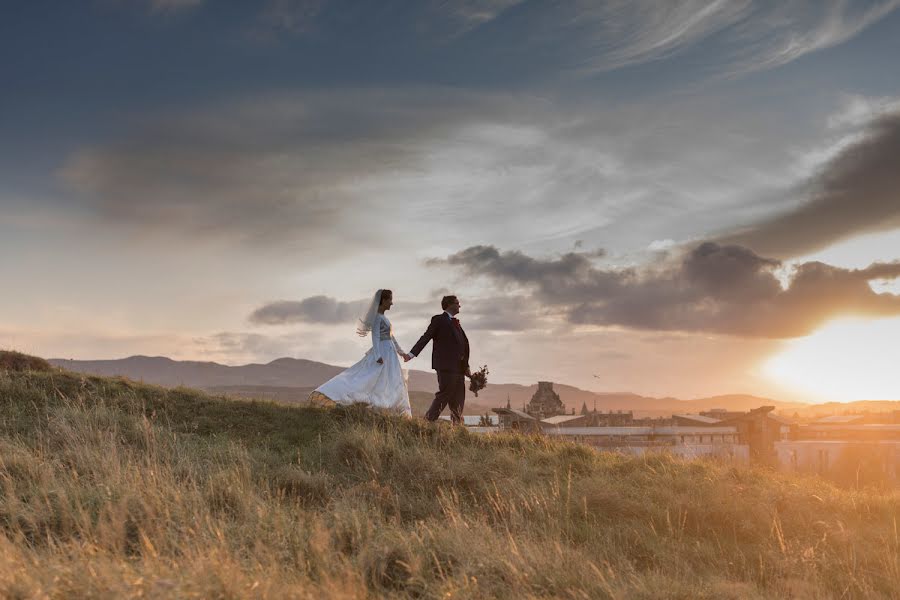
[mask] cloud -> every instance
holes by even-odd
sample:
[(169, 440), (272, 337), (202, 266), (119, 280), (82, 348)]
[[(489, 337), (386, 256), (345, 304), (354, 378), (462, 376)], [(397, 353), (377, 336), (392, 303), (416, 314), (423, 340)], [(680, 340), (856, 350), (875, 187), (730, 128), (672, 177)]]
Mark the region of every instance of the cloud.
[(437, 248), (462, 248), (478, 238), (502, 245), (519, 245), (525, 230), (531, 243), (602, 238), (616, 252), (645, 250), (650, 240), (693, 239), (727, 227), (773, 210), (759, 199), (782, 191), (797, 175), (785, 172), (789, 157), (778, 118), (759, 125), (757, 115), (722, 114), (721, 100), (635, 103), (622, 107), (586, 107), (567, 100), (413, 87), (265, 94), (155, 117), (107, 143), (83, 147), (67, 159), (60, 175), (76, 196), (67, 205), (113, 230), (121, 227), (180, 238), (197, 245), (211, 239), (236, 247), (301, 256), (315, 253), (319, 262), (339, 259), (364, 248), (389, 247), (408, 254), (420, 245), (407, 232), (432, 227), (437, 214), (444, 225), (430, 237)]
[(525, 0), (462, 0), (455, 2), (432, 2), (435, 7), (459, 19), (461, 31), (466, 31), (495, 19), (514, 6), (521, 4)]
[(357, 36), (389, 43), (401, 39), (420, 45), (423, 53), (436, 49), (478, 58), (481, 65), (504, 65), (512, 54), (530, 65), (532, 73), (541, 71), (556, 76), (561, 72), (587, 76), (668, 58), (700, 47), (705, 61), (722, 74), (734, 75), (781, 66), (810, 53), (843, 43), (898, 8), (900, 0), (849, 2), (845, 0), (795, 0), (777, 3), (748, 0), (629, 0), (606, 0), (557, 3), (520, 0), (425, 0), (385, 3), (362, 3), (345, 0), (270, 0), (260, 15), (258, 26), (264, 31), (285, 32), (322, 38), (346, 34), (350, 29)]
[(782, 264), (777, 260), (763, 257), (744, 247), (705, 242), (656, 267), (607, 269), (596, 266), (591, 257), (574, 252), (550, 259), (537, 259), (516, 251), (502, 252), (492, 246), (474, 246), (428, 264), (453, 266), (472, 276), (483, 276), (497, 284), (532, 291), (532, 301), (540, 306), (563, 311), (570, 323), (615, 326), (649, 330), (702, 332), (764, 338), (787, 338), (806, 335), (829, 319), (843, 315), (887, 316), (900, 314), (900, 297), (890, 294), (876, 294), (868, 283), (874, 280), (900, 278), (900, 262), (874, 264), (866, 269), (848, 270), (813, 261), (799, 265), (790, 276), (787, 287), (783, 288), (774, 272)]
[(575, 40), (586, 46), (584, 63), (574, 66), (576, 70), (586, 73), (610, 70), (660, 59), (676, 53), (714, 33), (739, 21), (749, 13), (749, 2), (718, 0), (712, 2), (701, 0), (679, 0), (662, 3), (651, 0), (639, 0), (628, 2), (574, 3), (574, 14), (569, 19), (569, 28), (586, 32), (581, 40)]
[(320, 295), (306, 298), (300, 301), (278, 301), (267, 304), (257, 309), (250, 315), (249, 320), (256, 324), (275, 325), (304, 322), (311, 323), (331, 324), (351, 322), (358, 318), (368, 306), (369, 301), (365, 300), (342, 302), (328, 296)]
[(459, 317), (466, 330), (472, 332), (521, 332), (546, 328), (546, 316), (552, 316), (552, 311), (534, 303), (530, 297), (523, 295), (501, 295), (492, 297), (469, 298), (464, 296), (460, 297), (462, 305)]
[(848, 146), (838, 153), (811, 182), (808, 187), (809, 200), (791, 211), (774, 216), (744, 230), (721, 237), (720, 242), (746, 246), (762, 254), (784, 258), (807, 254), (858, 234), (885, 231), (900, 227), (900, 112), (879, 118), (871, 124), (862, 139)]
[[(355, 322), (369, 306), (370, 299), (343, 301), (322, 295), (305, 298), (299, 301), (279, 301), (268, 303), (257, 309), (250, 315), (249, 322), (258, 325), (280, 325), (306, 323), (326, 325)], [(463, 298), (465, 307), (461, 316), (467, 330), (494, 331), (523, 331), (540, 327), (540, 315), (531, 304), (531, 300), (523, 296), (505, 296), (489, 298)], [(439, 311), (439, 297), (422, 302), (401, 302), (403, 315), (407, 320), (413, 315), (433, 313)]]
[(578, 5), (576, 18), (572, 21), (580, 30), (591, 33), (587, 43), (591, 51), (580, 71), (606, 71), (668, 57), (709, 40), (709, 55), (715, 55), (722, 72), (731, 75), (779, 67), (812, 52), (837, 45), (850, 39), (900, 6), (900, 0), (860, 3), (851, 3), (841, 0), (766, 3), (749, 0), (678, 0), (661, 4), (653, 0), (640, 0), (628, 2), (601, 2)]
[(269, 0), (259, 16), (255, 33), (259, 36), (264, 36), (268, 33), (283, 31), (298, 34), (308, 34), (314, 29), (316, 20), (327, 5), (326, 0)]
[(381, 39), (411, 36), (435, 43), (444, 43), (494, 20), (511, 8), (523, 2), (523, 0), (458, 0), (451, 2), (440, 0), (418, 0), (414, 2), (362, 3), (352, 0), (269, 0), (261, 12), (255, 25), (254, 34), (263, 37), (281, 33), (312, 37), (326, 36), (347, 28), (364, 27), (357, 34)]
[(408, 88), (400, 90), (341, 90), (333, 92), (264, 95), (212, 107), (157, 117), (142, 128), (107, 144), (82, 148), (68, 159), (60, 173), (64, 181), (93, 213), (104, 220), (141, 229), (183, 233), (191, 237), (213, 237), (256, 246), (289, 245), (341, 253), (372, 245), (391, 233), (388, 218), (380, 228), (375, 216), (390, 207), (371, 198), (365, 187), (369, 180), (385, 174), (404, 173), (412, 177), (421, 172), (429, 154), (423, 148), (474, 120), (504, 121), (510, 113), (504, 97), (437, 89)]
[(731, 69), (733, 73), (761, 70), (781, 66), (812, 52), (839, 45), (885, 17), (900, 6), (900, 0), (886, 0), (871, 2), (848, 2), (841, 0), (801, 1), (776, 3), (769, 6), (755, 5), (748, 19), (734, 28), (734, 39), (742, 44), (737, 51), (738, 58)]
[(149, 0), (150, 7), (153, 12), (174, 12), (193, 8), (202, 4), (205, 0)]
[(247, 357), (270, 356), (283, 356), (291, 354), (292, 346), (290, 339), (286, 337), (274, 337), (254, 333), (232, 332), (221, 332), (205, 337), (198, 337), (193, 339), (196, 351), (204, 355), (214, 355), (218, 357)]

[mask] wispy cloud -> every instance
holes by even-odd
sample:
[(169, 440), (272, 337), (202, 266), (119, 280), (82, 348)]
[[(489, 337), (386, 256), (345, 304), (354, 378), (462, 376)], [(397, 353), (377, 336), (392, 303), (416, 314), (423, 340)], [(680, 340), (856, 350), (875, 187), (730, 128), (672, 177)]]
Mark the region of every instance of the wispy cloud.
[(883, 0), (871, 2), (848, 2), (844, 0), (812, 1), (795, 1), (767, 5), (757, 4), (747, 20), (736, 27), (734, 41), (738, 43), (735, 53), (738, 57), (731, 69), (733, 73), (761, 70), (781, 66), (812, 52), (835, 46), (847, 41), (900, 7), (900, 0)]
[(605, 71), (668, 57), (710, 39), (710, 63), (716, 62), (720, 73), (735, 74), (781, 66), (812, 52), (844, 43), (900, 6), (900, 0), (854, 3), (838, 0), (817, 1), (795, 0), (789, 2), (767, 3), (750, 0), (721, 0), (717, 1), (683, 0), (661, 3), (650, 0), (641, 1), (588, 3), (578, 6), (578, 11), (568, 27), (590, 33), (589, 58), (577, 68), (583, 72)]
[[(270, 0), (259, 17), (259, 26), (264, 30), (328, 36), (351, 30), (379, 39), (399, 38), (424, 42), (423, 49), (437, 46), (475, 54), (485, 63), (515, 55), (532, 63), (537, 71), (552, 64), (548, 72), (557, 75), (561, 71), (587, 76), (672, 57), (707, 43), (701, 50), (704, 61), (715, 73), (733, 75), (781, 66), (810, 53), (841, 44), (891, 13), (900, 5), (900, 0), (849, 2), (845, 0), (796, 0), (774, 3), (757, 0), (611, 0), (556, 3), (527, 0), (462, 0), (455, 2), (436, 0), (364, 4), (342, 0)], [(468, 35), (488, 26), (491, 33), (482, 36)]]
[(346, 27), (383, 28), (384, 31), (369, 33), (428, 38), (442, 43), (455, 38), (497, 18), (509, 9), (523, 2), (523, 0), (460, 0), (449, 2), (442, 0), (425, 0), (384, 3), (362, 3), (351, 0), (269, 0), (260, 13), (256, 25), (256, 34), (275, 33), (315, 36), (329, 32), (334, 28)]
[(434, 3), (437, 8), (454, 16), (461, 21), (465, 30), (473, 28), (493, 20), (514, 6), (521, 4), (525, 0), (461, 0), (454, 2), (439, 1)]
[(563, 28), (584, 31), (583, 43), (587, 46), (583, 63), (573, 67), (580, 72), (606, 71), (663, 58), (678, 52), (714, 33), (738, 22), (750, 13), (751, 1), (718, 0), (710, 2), (705, 0), (680, 0), (662, 3), (651, 0), (639, 0), (628, 2), (577, 3), (569, 20), (560, 24)]
[(592, 256), (571, 252), (556, 258), (538, 259), (517, 251), (502, 252), (493, 246), (474, 246), (430, 263), (433, 267), (443, 265), (460, 269), (468, 275), (485, 277), (496, 285), (532, 291), (534, 303), (564, 311), (570, 323), (626, 327), (640, 329), (715, 333), (762, 338), (787, 338), (805, 335), (829, 319), (843, 315), (887, 316), (900, 314), (900, 296), (874, 293), (868, 282), (875, 280), (900, 278), (900, 262), (875, 264), (863, 270), (843, 269), (816, 262), (805, 263), (796, 267), (784, 289), (774, 273), (781, 261), (762, 257), (745, 248), (706, 242), (663, 264), (640, 268), (610, 269), (597, 266)]

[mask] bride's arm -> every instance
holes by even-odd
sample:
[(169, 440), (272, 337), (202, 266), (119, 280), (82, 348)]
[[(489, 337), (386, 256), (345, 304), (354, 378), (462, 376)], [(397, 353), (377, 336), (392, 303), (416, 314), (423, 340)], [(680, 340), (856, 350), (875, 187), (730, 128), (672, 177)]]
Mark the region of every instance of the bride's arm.
[(378, 361), (382, 361), (382, 358), (379, 347), (380, 333), (380, 315), (376, 313), (372, 326), (372, 330), (371, 332), (372, 338), (373, 352), (375, 356)]
[(398, 355), (404, 356), (406, 354), (396, 339), (393, 335), (391, 335), (391, 339), (393, 343), (394, 347)]

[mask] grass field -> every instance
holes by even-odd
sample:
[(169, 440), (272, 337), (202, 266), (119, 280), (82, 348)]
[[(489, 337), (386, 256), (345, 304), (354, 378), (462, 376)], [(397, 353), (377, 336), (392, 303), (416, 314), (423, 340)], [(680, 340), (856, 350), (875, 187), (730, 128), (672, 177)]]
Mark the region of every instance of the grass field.
[(900, 494), (894, 491), (840, 489), (826, 482), (710, 462), (681, 462), (664, 455), (636, 458), (597, 453), (585, 447), (516, 435), (475, 436), (462, 429), (386, 416), (359, 407), (319, 409), (220, 398), (187, 389), (169, 389), (58, 371), (35, 361), (14, 360), (0, 355), (0, 598), (538, 598), (900, 598)]

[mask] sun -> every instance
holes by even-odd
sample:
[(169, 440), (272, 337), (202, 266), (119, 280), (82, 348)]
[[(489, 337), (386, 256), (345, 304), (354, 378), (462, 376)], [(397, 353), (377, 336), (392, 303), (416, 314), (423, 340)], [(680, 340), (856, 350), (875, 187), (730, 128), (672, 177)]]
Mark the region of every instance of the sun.
[(785, 349), (764, 363), (763, 372), (774, 381), (799, 392), (827, 401), (880, 400), (900, 400), (900, 366), (897, 362), (897, 351), (900, 338), (900, 318), (874, 320), (846, 319), (831, 322), (811, 335), (788, 342)]

